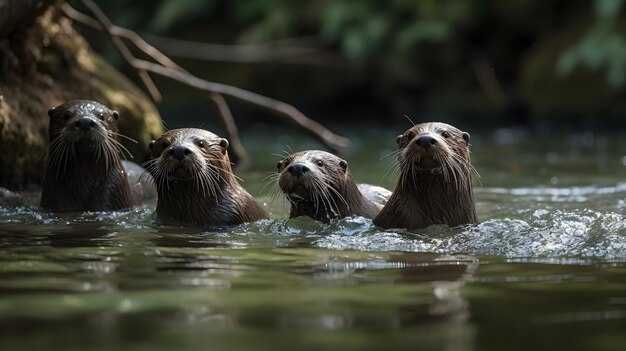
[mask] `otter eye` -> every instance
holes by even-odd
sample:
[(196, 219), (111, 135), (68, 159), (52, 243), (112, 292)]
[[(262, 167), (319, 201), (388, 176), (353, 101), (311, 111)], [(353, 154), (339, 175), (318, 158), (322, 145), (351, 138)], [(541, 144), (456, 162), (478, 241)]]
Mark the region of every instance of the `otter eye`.
[(279, 171), (284, 167), (287, 167), (285, 166), (289, 165), (290, 161), (285, 159), (286, 160), (283, 160), (279, 162), (278, 161), (277, 167)]
[(441, 131), (440, 134), (441, 136), (445, 138), (449, 138), (450, 134), (448, 132), (444, 130), (445, 131)]
[(119, 118), (119, 114), (118, 112), (114, 110), (112, 114), (113, 118), (116, 120), (120, 119)]
[(199, 140), (197, 143), (198, 147), (203, 148), (205, 147), (205, 142), (203, 140)]
[(66, 121), (73, 117), (72, 113), (68, 111), (63, 114), (63, 119)]
[(345, 171), (347, 169), (348, 165), (347, 161), (343, 160), (340, 160), (339, 164), (341, 168)]
[(470, 139), (470, 134), (466, 132), (463, 132), (462, 135), (463, 139), (467, 142), (465, 143), (469, 143)]
[(411, 131), (404, 134), (398, 135), (396, 142), (399, 144), (406, 141), (407, 139), (411, 139), (414, 138), (415, 134)]
[(324, 165), (323, 161), (322, 160), (318, 160), (315, 162), (318, 167), (323, 167)]
[(55, 107), (53, 107), (49, 109), (48, 112), (48, 116), (51, 117), (52, 117), (53, 113), (54, 115)]
[(152, 151), (154, 147), (155, 143), (155, 140), (152, 140), (149, 144), (149, 149)]
[(221, 138), (223, 139), (221, 139), (219, 144), (222, 149), (227, 149), (229, 145), (229, 143), (227, 139)]

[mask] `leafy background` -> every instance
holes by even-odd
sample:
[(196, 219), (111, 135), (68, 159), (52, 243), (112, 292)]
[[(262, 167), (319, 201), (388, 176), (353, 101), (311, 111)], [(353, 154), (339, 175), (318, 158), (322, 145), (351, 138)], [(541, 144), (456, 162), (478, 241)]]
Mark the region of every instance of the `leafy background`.
[[(207, 79), (233, 84), (293, 103), (318, 120), (365, 120), (375, 123), (404, 120), (405, 114), (420, 119), (438, 119), (496, 124), (522, 124), (550, 122), (603, 123), (620, 123), (626, 110), (624, 95), (626, 84), (626, 26), (623, 0), (565, 1), (520, 0), (500, 1), (476, 0), (359, 0), (255, 0), (165, 0), (147, 1), (111, 0), (99, 2), (116, 24), (131, 28), (143, 34), (158, 47), (163, 42), (157, 36), (231, 45), (257, 45), (267, 52), (276, 54), (291, 49), (288, 54), (257, 61), (251, 56), (248, 63), (225, 59), (207, 61), (184, 57), (174, 49), (165, 51), (193, 72)], [(178, 86), (166, 88), (168, 98), (163, 108), (171, 113), (197, 114), (203, 103)], [(238, 108), (239, 118), (254, 118), (254, 112)]]

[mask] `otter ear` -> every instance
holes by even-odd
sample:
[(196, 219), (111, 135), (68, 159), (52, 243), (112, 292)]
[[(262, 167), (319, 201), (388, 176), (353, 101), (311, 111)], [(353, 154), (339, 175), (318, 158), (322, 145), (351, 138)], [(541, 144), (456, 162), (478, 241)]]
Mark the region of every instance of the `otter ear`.
[(219, 144), (222, 149), (225, 150), (228, 148), (229, 144), (228, 140), (224, 138), (221, 139)]
[(466, 132), (463, 132), (462, 135), (463, 139), (469, 144), (470, 138), (470, 134)]
[(347, 161), (343, 160), (340, 160), (339, 162), (339, 166), (343, 169), (344, 173), (347, 169), (348, 165)]
[(119, 115), (118, 111), (114, 110), (113, 110), (112, 114), (114, 119), (117, 120), (119, 119)]
[(53, 107), (49, 109), (48, 112), (48, 116), (51, 117), (52, 117), (53, 114), (55, 110), (55, 107)]
[(399, 145), (403, 137), (403, 135), (401, 134), (397, 136), (396, 141)]
[(152, 151), (154, 147), (155, 143), (155, 140), (153, 140), (149, 143), (149, 147), (150, 151)]

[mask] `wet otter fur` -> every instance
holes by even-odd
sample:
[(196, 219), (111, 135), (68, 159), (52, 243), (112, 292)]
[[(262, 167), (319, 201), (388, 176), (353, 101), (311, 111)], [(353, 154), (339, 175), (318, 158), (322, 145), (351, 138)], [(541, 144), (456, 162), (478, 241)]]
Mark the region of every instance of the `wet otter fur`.
[(45, 169), (40, 206), (46, 210), (59, 212), (76, 211), (105, 211), (127, 209), (139, 203), (140, 199), (133, 196), (120, 156), (123, 150), (128, 151), (117, 141), (119, 113), (97, 102), (86, 100), (72, 100), (49, 110), (49, 134), (48, 161)]
[(470, 135), (448, 124), (432, 122), (415, 125), (397, 137), (400, 177), (393, 193), (386, 205), (373, 222), (383, 228), (396, 228), (419, 229), (435, 224), (444, 224), (450, 226), (478, 223), (473, 194), (471, 173), (473, 169), (470, 159)]
[(233, 173), (227, 150), (229, 144), (227, 140), (203, 129), (186, 128), (170, 130), (150, 144), (151, 160), (146, 163), (146, 168), (153, 178), (158, 191), (157, 214), (159, 222), (200, 226), (218, 226), (239, 224), (269, 218), (264, 210), (240, 184)]
[[(277, 164), (278, 172), (277, 183), (281, 191), (285, 194), (291, 205), (290, 218), (302, 216), (308, 216), (317, 220), (327, 222), (333, 219), (342, 218), (353, 215), (360, 216), (372, 219), (379, 213), (381, 208), (362, 194), (353, 178), (346, 161), (328, 152), (316, 150), (308, 150), (295, 153), (287, 156)], [(371, 189), (386, 189), (370, 187), (370, 194), (374, 192)]]

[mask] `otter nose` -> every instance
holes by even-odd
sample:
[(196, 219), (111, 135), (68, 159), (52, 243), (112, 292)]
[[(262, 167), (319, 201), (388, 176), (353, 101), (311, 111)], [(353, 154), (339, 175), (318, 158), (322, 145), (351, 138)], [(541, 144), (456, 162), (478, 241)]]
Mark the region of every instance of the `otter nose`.
[(296, 177), (299, 177), (310, 170), (308, 167), (301, 163), (296, 163), (292, 165), (287, 169), (287, 170), (290, 174)]
[(172, 147), (169, 152), (170, 156), (178, 160), (181, 160), (191, 153), (190, 149), (184, 146), (180, 145), (175, 145), (177, 146)]
[(82, 131), (87, 131), (94, 127), (96, 123), (94, 120), (88, 117), (82, 117), (75, 122), (75, 127)]
[(434, 145), (438, 143), (436, 139), (432, 137), (427, 135), (424, 135), (419, 137), (416, 141), (416, 145), (421, 147), (425, 149), (429, 149), (430, 148)]

